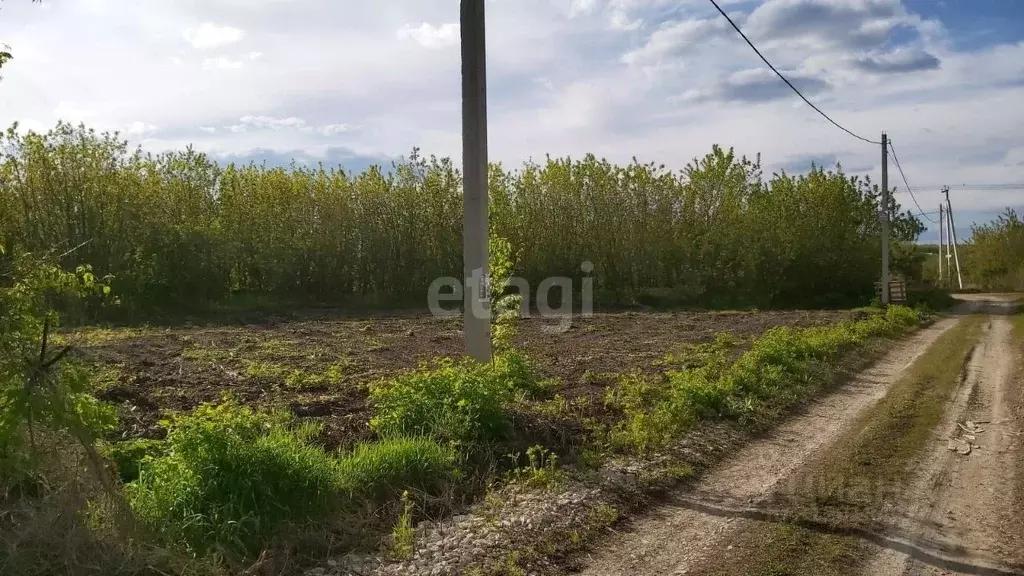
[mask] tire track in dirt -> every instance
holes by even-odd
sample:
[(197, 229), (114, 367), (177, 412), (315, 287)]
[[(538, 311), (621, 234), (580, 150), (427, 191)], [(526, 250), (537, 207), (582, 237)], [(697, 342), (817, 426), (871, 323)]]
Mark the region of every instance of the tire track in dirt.
[[(903, 504), (897, 524), (917, 541), (933, 543), (937, 548), (959, 551), (975, 559), (958, 569), (927, 564), (892, 549), (879, 550), (863, 572), (868, 575), (931, 576), (937, 575), (1007, 573), (1006, 565), (1024, 566), (1024, 536), (1020, 528), (1021, 502), (1015, 502), (1016, 459), (1021, 458), (1019, 424), (1010, 411), (1019, 393), (1014, 373), (1016, 352), (1011, 337), (1012, 326), (1006, 315), (991, 316), (967, 371), (967, 379), (948, 408), (912, 489), (906, 492), (912, 499)], [(969, 454), (961, 454), (948, 448), (968, 440), (976, 443)], [(969, 420), (985, 431), (972, 434), (963, 429)]]
[(589, 556), (582, 574), (588, 576), (685, 574), (706, 557), (728, 550), (727, 539), (750, 520), (712, 515), (699, 511), (685, 500), (704, 499), (716, 502), (731, 502), (746, 505), (764, 503), (796, 471), (820, 450), (839, 438), (864, 410), (880, 400), (894, 381), (947, 330), (957, 323), (959, 319), (944, 319), (898, 343), (878, 362), (779, 427), (768, 437), (751, 443), (709, 472), (690, 490), (631, 523), (628, 529), (610, 538)]

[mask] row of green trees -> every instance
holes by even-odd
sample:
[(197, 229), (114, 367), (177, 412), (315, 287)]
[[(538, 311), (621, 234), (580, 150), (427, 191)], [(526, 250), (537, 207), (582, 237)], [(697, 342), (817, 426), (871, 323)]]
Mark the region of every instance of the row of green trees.
[(966, 274), (966, 281), (988, 291), (1024, 291), (1024, 224), (1015, 210), (1009, 208), (990, 223), (972, 226), (971, 240), (965, 245), (963, 263)]
[[(76, 248), (70, 259), (90, 262), (99, 273), (111, 273), (114, 291), (128, 307), (194, 307), (242, 293), (336, 304), (422, 305), (430, 282), (441, 276), (462, 276), (461, 176), (449, 160), (413, 155), (385, 170), (376, 167), (359, 174), (323, 167), (221, 166), (194, 149), (151, 155), (130, 148), (119, 136), (61, 123), (47, 134), (20, 134), (12, 127), (0, 139), (0, 241), (32, 250)], [(581, 263), (591, 261), (599, 304), (654, 299), (680, 304), (816, 305), (869, 300), (878, 274), (878, 188), (867, 180), (817, 168), (806, 175), (762, 175), (760, 164), (718, 146), (677, 173), (653, 164), (615, 165), (588, 155), (582, 160), (552, 159), (511, 170), (492, 164), (489, 176), (492, 231), (515, 246), (516, 273), (535, 286), (546, 276), (582, 277)], [(922, 229), (920, 223), (893, 203), (888, 207), (897, 239), (912, 242)]]

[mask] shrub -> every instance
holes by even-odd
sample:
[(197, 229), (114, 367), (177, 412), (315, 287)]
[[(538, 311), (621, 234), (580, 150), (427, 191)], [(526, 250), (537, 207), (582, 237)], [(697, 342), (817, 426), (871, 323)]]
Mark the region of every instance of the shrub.
[[(116, 409), (100, 402), (91, 394), (95, 384), (93, 376), (83, 364), (66, 360), (70, 347), (54, 350), (52, 337), (60, 319), (54, 309), (56, 303), (82, 301), (95, 291), (109, 294), (109, 287), (95, 280), (90, 268), (80, 266), (77, 273), (64, 272), (57, 266), (57, 257), (28, 253), (17, 246), (9, 251), (0, 243), (0, 465), (0, 482), (7, 477), (17, 478), (30, 471), (34, 437), (42, 430), (68, 433), (94, 457), (93, 440), (116, 425)], [(98, 457), (91, 458), (91, 465), (98, 468)]]
[(228, 401), (217, 406), (203, 405), (192, 414), (179, 417), (169, 423), (166, 455), (143, 462), (138, 480), (125, 487), (125, 494), (140, 519), (172, 540), (185, 542), (196, 554), (215, 552), (231, 556), (244, 556), (258, 552), (271, 536), (291, 527), (300, 527), (321, 520), (339, 507), (340, 479), (335, 459), (307, 441), (316, 429), (309, 425), (295, 425), (284, 413), (260, 413)]
[(142, 439), (135, 439), (106, 445), (102, 451), (105, 456), (112, 460), (116, 468), (117, 473), (123, 483), (127, 484), (138, 479), (143, 460), (160, 456), (165, 450), (166, 443), (162, 440)]
[(498, 439), (505, 436), (509, 419), (504, 404), (518, 391), (528, 392), (539, 390), (541, 386), (534, 378), (531, 365), (524, 355), (514, 351), (509, 351), (496, 357), (492, 363), (480, 364), (472, 360), (440, 359), (389, 380), (383, 380), (371, 386), (370, 395), (375, 407), (375, 415), (370, 422), (371, 427), (383, 436), (428, 436), (449, 440), (471, 442)]
[(275, 536), (295, 536), (365, 511), (367, 503), (373, 507), (398, 499), (405, 489), (428, 495), (441, 495), (458, 476), (453, 449), (424, 438), (396, 438), (358, 446), (353, 452), (336, 458), (309, 441), (319, 430), (312, 424), (299, 424), (284, 412), (257, 412), (229, 400), (217, 405), (203, 405), (191, 414), (170, 421), (165, 447), (152, 456), (152, 444), (137, 443), (114, 450), (114, 460), (140, 464), (138, 478), (125, 486), (125, 495), (140, 519), (173, 543), (184, 542), (195, 555), (212, 553), (232, 559), (251, 557), (261, 551)]

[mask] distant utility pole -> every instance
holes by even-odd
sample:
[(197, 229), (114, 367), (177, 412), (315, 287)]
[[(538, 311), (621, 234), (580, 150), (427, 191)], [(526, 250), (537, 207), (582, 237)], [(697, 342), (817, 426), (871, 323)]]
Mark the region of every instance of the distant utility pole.
[(963, 286), (960, 263), (958, 258), (957, 243), (953, 213), (949, 196), (949, 187), (945, 186), (943, 189), (946, 199), (947, 224), (949, 231), (948, 239), (951, 240), (959, 287), (962, 291)]
[(481, 362), (489, 362), (491, 357), (490, 316), (488, 286), (488, 171), (486, 89), (485, 0), (461, 0), (460, 14), (462, 78), (462, 121), (464, 217), (464, 339), (467, 354)]
[(882, 264), (881, 281), (881, 303), (884, 307), (890, 303), (889, 282), (889, 220), (888, 207), (889, 203), (888, 172), (888, 150), (887, 135), (883, 132), (881, 136), (882, 158), (881, 189), (882, 187), (880, 217), (881, 223)]
[(943, 227), (945, 220), (944, 211), (944, 207), (942, 203), (940, 203), (939, 218), (939, 241), (938, 264), (938, 283), (939, 287), (944, 286), (943, 279), (943, 260), (944, 234)]

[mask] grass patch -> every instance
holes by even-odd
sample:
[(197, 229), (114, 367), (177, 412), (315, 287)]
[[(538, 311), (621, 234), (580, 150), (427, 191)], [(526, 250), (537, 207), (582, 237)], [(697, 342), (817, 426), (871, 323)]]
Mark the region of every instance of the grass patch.
[(199, 345), (185, 349), (181, 354), (181, 358), (192, 362), (206, 364), (216, 364), (237, 359), (239, 352), (237, 348), (219, 348), (211, 346), (204, 346)]
[(745, 538), (742, 544), (731, 546), (730, 555), (726, 561), (718, 563), (699, 573), (711, 576), (733, 576), (738, 573), (747, 576), (793, 576), (797, 575), (840, 576), (850, 574), (851, 567), (856, 565), (859, 557), (855, 551), (858, 543), (855, 537), (832, 534), (825, 534), (811, 531), (783, 523), (757, 533), (755, 538), (749, 541)]
[(606, 404), (623, 412), (624, 418), (610, 432), (610, 444), (617, 449), (647, 452), (663, 449), (697, 422), (705, 418), (724, 417), (739, 419), (756, 418), (793, 405), (811, 396), (824, 382), (815, 369), (870, 338), (896, 336), (919, 324), (922, 318), (916, 311), (902, 306), (891, 306), (884, 314), (868, 313), (864, 319), (841, 322), (835, 325), (802, 329), (780, 327), (769, 330), (754, 341), (750, 349), (731, 364), (727, 355), (735, 342), (731, 337), (719, 335), (714, 342), (690, 348), (684, 356), (670, 356), (665, 363), (681, 366), (656, 377), (636, 372), (625, 376), (606, 393)]
[(720, 360), (739, 343), (739, 339), (731, 334), (722, 332), (717, 334), (712, 342), (697, 344), (686, 344), (679, 348), (664, 355), (656, 364), (667, 368), (682, 369), (694, 369)]
[[(734, 542), (736, 553), (714, 567), (713, 574), (788, 575), (824, 575), (849, 573), (863, 555), (865, 546), (859, 539), (839, 534), (846, 529), (871, 527), (874, 518), (885, 504), (895, 501), (906, 487), (915, 460), (928, 443), (933, 430), (941, 421), (944, 411), (977, 339), (983, 322), (981, 318), (967, 318), (942, 335), (891, 389), (884, 399), (861, 418), (852, 431), (827, 450), (796, 483), (793, 496), (798, 505), (787, 522), (753, 524), (738, 535)], [(808, 522), (828, 528), (828, 534), (800, 526)]]
[(60, 335), (62, 340), (81, 347), (96, 347), (154, 335), (160, 333), (160, 329), (145, 327), (122, 327), (112, 328), (91, 326), (76, 329)]
[(541, 390), (544, 386), (534, 378), (532, 367), (526, 357), (516, 351), (508, 351), (495, 358), (490, 364), (480, 364), (472, 360), (441, 359), (421, 365), (418, 369), (370, 385), (370, 396), (375, 408), (375, 415), (370, 422), (371, 427), (383, 436), (427, 436), (451, 441), (478, 442), (503, 439), (508, 432), (509, 418), (506, 403), (517, 394), (532, 394)]
[(172, 544), (185, 544), (194, 555), (220, 557), (232, 564), (254, 557), (274, 540), (287, 540), (313, 534), (328, 538), (334, 529), (358, 530), (358, 520), (368, 504), (381, 505), (407, 489), (438, 495), (456, 475), (455, 456), (449, 448), (424, 439), (397, 438), (358, 447), (353, 453), (336, 458), (310, 442), (319, 430), (313, 425), (296, 423), (285, 413), (263, 413), (227, 401), (217, 406), (206, 405), (169, 423), (165, 454), (142, 459), (138, 479), (125, 486), (126, 497), (140, 519)]
[(312, 372), (275, 363), (262, 361), (248, 361), (245, 373), (247, 377), (261, 382), (272, 383), (280, 383), (291, 388), (316, 388), (338, 383), (342, 381), (352, 366), (352, 362), (346, 358), (326, 366), (322, 372)]

